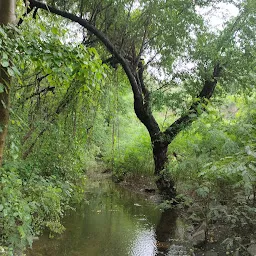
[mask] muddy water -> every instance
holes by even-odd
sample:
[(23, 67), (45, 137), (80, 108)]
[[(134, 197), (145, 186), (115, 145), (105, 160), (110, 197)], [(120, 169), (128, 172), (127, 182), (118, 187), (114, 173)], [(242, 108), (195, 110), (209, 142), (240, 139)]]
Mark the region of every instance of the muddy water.
[(64, 218), (63, 223), (67, 230), (63, 234), (52, 239), (49, 238), (49, 233), (46, 232), (39, 240), (34, 242), (33, 248), (27, 251), (27, 256), (123, 256), (180, 255), (189, 255), (184, 247), (178, 243), (182, 240), (184, 227), (173, 210), (163, 213), (151, 202), (134, 193), (121, 188), (110, 182), (102, 181), (92, 183), (86, 194), (87, 202), (81, 205), (76, 212), (72, 212)]

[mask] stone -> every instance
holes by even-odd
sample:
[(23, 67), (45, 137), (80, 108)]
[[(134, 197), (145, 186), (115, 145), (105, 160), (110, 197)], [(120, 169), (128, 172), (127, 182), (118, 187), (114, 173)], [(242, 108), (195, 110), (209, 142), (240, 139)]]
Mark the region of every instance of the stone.
[(166, 255), (170, 256), (188, 256), (193, 255), (195, 254), (191, 254), (185, 246), (181, 245), (172, 244), (169, 249), (168, 252), (169, 253)]
[(234, 256), (240, 256), (239, 250), (236, 250), (234, 254)]
[(256, 244), (251, 244), (247, 249), (248, 253), (252, 256), (256, 256)]
[(153, 188), (146, 188), (143, 190), (147, 193), (154, 193), (157, 191)]
[(192, 242), (194, 246), (199, 246), (205, 243), (206, 239), (206, 235), (205, 230), (198, 230), (200, 231), (196, 231), (192, 236)]
[(218, 253), (213, 251), (207, 251), (205, 254), (205, 256), (218, 256)]
[(192, 242), (194, 246), (200, 246), (206, 242), (206, 238), (207, 226), (206, 222), (204, 221), (196, 231), (191, 237)]

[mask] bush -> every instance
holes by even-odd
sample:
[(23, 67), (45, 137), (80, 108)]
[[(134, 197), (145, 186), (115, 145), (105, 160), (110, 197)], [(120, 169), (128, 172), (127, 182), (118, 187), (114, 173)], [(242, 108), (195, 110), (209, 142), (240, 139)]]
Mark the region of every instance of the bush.
[[(1, 170), (1, 178), (2, 202), (0, 205), (0, 210), (3, 226), (1, 232), (3, 245), (9, 248), (10, 254), (12, 250), (21, 252), (27, 245), (31, 246), (34, 238), (39, 235), (44, 228), (48, 228), (53, 233), (61, 233), (64, 229), (60, 221), (66, 209), (71, 209), (72, 201), (81, 199), (82, 185), (79, 186), (74, 183), (64, 179), (63, 177), (51, 175), (52, 176), (45, 177), (39, 174), (39, 170), (35, 167), (30, 165), (23, 165), (20, 163), (15, 166), (7, 165)], [(77, 198), (72, 198), (75, 194)], [(82, 178), (81, 173), (79, 178)]]
[(152, 154), (152, 150), (149, 137), (141, 132), (141, 133), (137, 134), (131, 138), (129, 138), (133, 140), (126, 141), (120, 145), (120, 149), (116, 154), (113, 160), (114, 175), (120, 179), (125, 175), (131, 176), (136, 175), (152, 175), (154, 171), (154, 166)]
[(244, 227), (248, 227), (256, 225), (255, 217), (256, 209), (255, 205), (256, 187), (256, 143), (255, 122), (256, 118), (255, 103), (252, 101), (240, 106), (239, 112), (231, 118), (227, 119), (221, 112), (213, 114), (206, 114), (194, 123), (191, 128), (179, 135), (171, 145), (169, 149), (170, 153), (175, 150), (178, 155), (177, 159), (173, 158), (168, 167), (169, 173), (176, 181), (178, 192), (183, 195), (190, 206), (198, 205), (203, 210), (199, 213), (200, 217), (210, 221), (220, 220), (230, 224), (231, 228)]

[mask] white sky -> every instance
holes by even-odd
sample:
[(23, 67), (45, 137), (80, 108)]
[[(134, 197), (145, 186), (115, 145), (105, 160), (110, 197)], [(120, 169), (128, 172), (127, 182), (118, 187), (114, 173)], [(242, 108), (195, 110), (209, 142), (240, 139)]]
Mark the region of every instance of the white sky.
[[(208, 7), (202, 8), (196, 7), (196, 11), (201, 15), (203, 16), (205, 21), (209, 28), (211, 32), (217, 32), (223, 30), (225, 26), (225, 23), (231, 19), (232, 18), (238, 15), (239, 11), (237, 7), (236, 6), (232, 4), (219, 3), (212, 7)], [(185, 63), (181, 60), (176, 60), (174, 63), (174, 73), (177, 72), (187, 71), (192, 69), (195, 67), (195, 63), (187, 62)], [(151, 67), (149, 69), (156, 77), (157, 78), (161, 80), (168, 80), (164, 72)]]
[[(216, 31), (221, 30), (224, 28), (224, 24), (231, 18), (237, 16), (238, 12), (238, 8), (236, 8), (233, 4), (229, 4), (219, 3), (213, 8), (214, 7), (210, 7), (202, 8), (196, 7), (196, 11), (203, 16), (204, 16), (205, 20), (205, 21), (209, 26), (212, 31)], [(68, 41), (74, 41), (78, 42), (82, 40), (82, 36), (81, 29), (80, 25), (77, 25), (73, 23), (69, 25), (68, 26), (68, 30), (73, 32), (74, 33), (69, 33), (69, 39), (66, 40)], [(136, 3), (136, 1), (134, 5), (138, 5)]]
[(224, 29), (224, 24), (233, 17), (237, 16), (239, 11), (238, 8), (233, 5), (234, 4), (230, 4), (218, 3), (214, 8), (210, 7), (204, 8), (196, 8), (197, 12), (206, 18), (205, 19), (205, 20), (209, 26), (213, 31), (220, 30)]

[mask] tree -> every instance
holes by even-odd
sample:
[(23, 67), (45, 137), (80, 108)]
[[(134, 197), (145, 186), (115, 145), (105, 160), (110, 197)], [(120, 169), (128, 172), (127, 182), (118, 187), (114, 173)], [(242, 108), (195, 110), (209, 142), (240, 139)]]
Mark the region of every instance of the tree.
[[(0, 166), (1, 168), (3, 158), (4, 146), (7, 134), (7, 128), (9, 119), (10, 97), (10, 93), (11, 81), (10, 72), (8, 68), (10, 64), (8, 57), (5, 53), (2, 53), (0, 67)], [(0, 26), (9, 24), (15, 22), (16, 20), (15, 12), (16, 8), (16, 0), (0, 0)]]
[[(34, 10), (42, 9), (70, 20), (79, 24), (85, 29), (83, 43), (90, 46), (99, 46), (99, 42), (104, 45), (107, 51), (102, 51), (102, 56), (107, 58), (103, 61), (114, 67), (121, 65), (130, 83), (134, 97), (134, 109), (137, 116), (148, 130), (151, 140), (155, 165), (155, 174), (157, 178), (157, 186), (162, 193), (171, 197), (175, 196), (175, 184), (171, 178), (167, 178), (164, 172), (168, 160), (167, 153), (168, 146), (180, 131), (184, 130), (199, 115), (204, 111), (209, 100), (212, 96), (219, 80), (223, 89), (233, 88), (238, 80), (253, 67), (253, 56), (245, 53), (252, 50), (255, 43), (255, 37), (252, 32), (255, 28), (253, 11), (256, 5), (251, 1), (245, 1), (241, 3), (234, 2), (240, 10), (240, 14), (234, 19), (227, 23), (225, 29), (218, 33), (211, 32), (204, 24), (202, 16), (198, 14), (196, 7), (212, 6), (220, 1), (184, 1), (176, 0), (168, 2), (164, 1), (116, 1), (47, 1), (50, 5), (33, 0), (27, 2), (28, 13)], [(158, 89), (165, 87), (182, 88), (185, 96), (180, 100), (188, 106), (178, 119), (165, 130), (161, 131), (152, 111), (153, 104), (152, 99), (153, 94), (146, 77), (155, 75), (146, 70), (150, 65), (158, 68), (165, 73), (165, 77), (168, 82), (163, 86), (161, 80), (156, 75), (155, 80), (160, 84)], [(184, 66), (185, 61), (192, 63), (194, 67), (184, 72), (175, 70), (175, 64), (182, 61)], [(238, 41), (246, 35), (253, 42), (244, 49), (239, 45)], [(243, 61), (236, 66), (235, 62), (242, 57)], [(247, 76), (247, 81), (255, 81), (252, 76)], [(62, 6), (63, 11), (53, 6)], [(147, 56), (146, 63), (142, 58)]]

